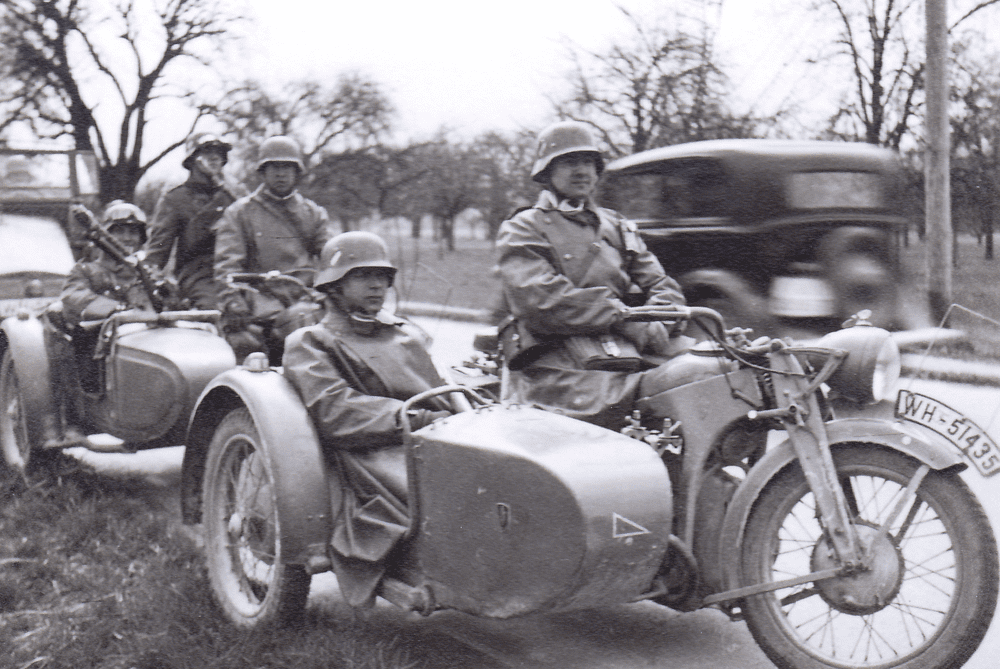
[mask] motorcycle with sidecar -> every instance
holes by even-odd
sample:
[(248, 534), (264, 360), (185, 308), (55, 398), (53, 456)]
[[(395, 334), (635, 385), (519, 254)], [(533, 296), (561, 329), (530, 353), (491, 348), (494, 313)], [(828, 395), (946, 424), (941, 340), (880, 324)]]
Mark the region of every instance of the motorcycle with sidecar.
[[(38, 315), (25, 310), (2, 320), (0, 333), (0, 471), (23, 475), (49, 461), (49, 456), (70, 447), (83, 446), (98, 450), (183, 445), (191, 413), (201, 392), (212, 378), (237, 364), (232, 350), (216, 329), (219, 311), (183, 309), (169, 292), (166, 281), (153, 277), (138, 258), (132, 257), (105, 232), (86, 208), (78, 207), (73, 211), (91, 243), (121, 262), (135, 267), (154, 311), (120, 311), (103, 320), (70, 326), (63, 317), (58, 301)], [(115, 440), (91, 440), (93, 435), (111, 435)]]
[(719, 315), (708, 308), (634, 308), (635, 320), (684, 320), (704, 328), (707, 340), (666, 363), (673, 384), (658, 395), (640, 400), (627, 424), (618, 432), (541, 409), (491, 401), (465, 385), (450, 385), (413, 397), (407, 409), (440, 395), (451, 397), (455, 414), (410, 432), (403, 410), (405, 474), (387, 471), (367, 452), (325, 452), (309, 415), (290, 383), (259, 354), (217, 377), (203, 390), (191, 422), (182, 472), (182, 507), (186, 523), (202, 523), (212, 593), (226, 616), (239, 628), (258, 629), (294, 616), (305, 607), (311, 575), (334, 568), (331, 541), (338, 523), (340, 486), (362, 480), (396, 488), (407, 532), (389, 555), (377, 594), (400, 608), (428, 615), (445, 608), (494, 619), (648, 600), (684, 612), (712, 606), (747, 624), (755, 640), (777, 666), (789, 668), (900, 667), (926, 669), (962, 666), (983, 639), (997, 602), (998, 562), (996, 543), (985, 513), (959, 474), (966, 466), (961, 454), (907, 421), (837, 416), (832, 401), (875, 402), (888, 392), (899, 376), (899, 352), (887, 331), (859, 322), (807, 346), (726, 329)]

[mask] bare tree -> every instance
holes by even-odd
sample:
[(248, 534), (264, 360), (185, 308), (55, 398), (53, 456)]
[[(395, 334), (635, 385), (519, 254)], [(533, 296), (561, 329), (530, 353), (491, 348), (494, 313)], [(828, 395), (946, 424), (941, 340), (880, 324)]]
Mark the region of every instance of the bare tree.
[[(813, 8), (831, 12), (839, 27), (835, 50), (850, 61), (852, 90), (846, 94), (840, 106), (830, 119), (829, 134), (833, 137), (862, 141), (897, 149), (923, 104), (923, 23), (921, 19), (922, 0), (816, 0)], [(1000, 0), (960, 1), (959, 18), (948, 28), (952, 32), (976, 14)]]
[[(189, 128), (156, 155), (143, 159), (148, 124), (147, 111), (154, 100), (170, 97), (193, 99), (192, 92), (167, 87), (179, 61), (208, 66), (202, 45), (218, 45), (240, 16), (227, 8), (224, 0), (160, 0), (152, 7), (126, 0), (113, 5), (86, 0), (0, 0), (0, 37), (4, 45), (4, 56), (0, 60), (0, 132), (13, 124), (27, 124), (39, 138), (71, 137), (76, 150), (94, 150), (99, 163), (101, 200), (118, 198), (132, 199), (136, 185), (149, 168), (182, 143), (206, 111), (198, 110)], [(104, 108), (115, 105), (120, 108), (113, 121), (100, 122), (97, 118), (108, 118)]]
[(291, 82), (278, 92), (270, 92), (257, 81), (246, 81), (229, 92), (212, 109), (213, 114), (227, 125), (239, 140), (247, 158), (252, 159), (259, 144), (267, 136), (279, 134), (295, 137), (302, 145), (307, 159), (311, 160), (325, 153), (354, 151), (372, 146), (391, 129), (393, 106), (378, 84), (359, 73), (347, 73), (340, 76), (331, 88), (310, 80)]
[(706, 22), (698, 22), (699, 33), (691, 34), (678, 27), (668, 28), (649, 24), (626, 10), (619, 8), (633, 28), (630, 41), (613, 45), (607, 52), (599, 53), (574, 47), (571, 54), (574, 65), (571, 94), (566, 101), (553, 101), (559, 117), (589, 122), (602, 138), (612, 154), (617, 156), (684, 141), (731, 137), (752, 136), (761, 122), (749, 115), (741, 116), (731, 114), (726, 105), (727, 79), (715, 61), (712, 30)]
[(997, 73), (1000, 62), (1000, 54), (977, 55), (965, 44), (957, 44), (954, 50), (956, 54), (951, 89), (951, 122), (953, 155), (951, 165), (952, 204), (958, 228), (965, 219), (975, 221), (974, 225), (968, 226), (984, 244), (984, 258), (991, 261), (994, 257), (994, 213), (1000, 200), (1000, 77)]

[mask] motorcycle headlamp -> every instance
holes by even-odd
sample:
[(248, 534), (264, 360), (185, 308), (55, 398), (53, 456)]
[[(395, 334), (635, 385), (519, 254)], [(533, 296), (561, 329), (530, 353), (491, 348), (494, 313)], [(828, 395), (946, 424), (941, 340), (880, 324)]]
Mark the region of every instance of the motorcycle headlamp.
[(839, 349), (847, 352), (846, 357), (826, 382), (829, 387), (842, 395), (859, 403), (870, 404), (887, 398), (898, 380), (901, 369), (901, 360), (898, 347), (887, 330), (865, 325), (846, 328), (830, 333), (821, 338), (819, 345), (824, 348)]

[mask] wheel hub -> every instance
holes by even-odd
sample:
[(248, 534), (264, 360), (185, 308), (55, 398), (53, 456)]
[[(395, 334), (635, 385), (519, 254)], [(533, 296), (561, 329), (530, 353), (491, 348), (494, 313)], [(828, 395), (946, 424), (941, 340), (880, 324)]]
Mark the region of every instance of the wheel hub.
[[(891, 539), (869, 524), (860, 524), (855, 525), (860, 545), (865, 547), (865, 568), (849, 575), (818, 581), (816, 586), (822, 598), (833, 608), (852, 615), (865, 615), (879, 611), (891, 602), (899, 592), (904, 572), (902, 556)], [(824, 537), (819, 541), (814, 549), (811, 562), (813, 571), (841, 567), (831, 543)]]

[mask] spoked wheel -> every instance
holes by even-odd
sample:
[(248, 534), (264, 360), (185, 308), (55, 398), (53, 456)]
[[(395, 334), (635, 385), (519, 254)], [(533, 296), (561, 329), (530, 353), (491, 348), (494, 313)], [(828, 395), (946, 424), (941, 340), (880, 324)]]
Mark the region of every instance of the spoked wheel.
[(25, 476), (32, 461), (32, 447), (28, 431), (26, 416), (14, 363), (10, 350), (6, 350), (0, 361), (0, 448), (2, 460), (0, 464), (0, 473), (7, 475), (15, 475)]
[[(959, 476), (930, 471), (917, 488), (915, 498), (899, 512), (886, 533), (879, 531), (904, 495), (920, 463), (902, 454), (871, 445), (853, 444), (833, 448), (834, 462), (863, 545), (869, 546), (870, 568), (859, 573), (749, 597), (743, 604), (744, 616), (756, 641), (776, 666), (792, 669), (887, 667), (930, 669), (961, 666), (975, 651), (988, 629), (997, 601), (998, 560), (995, 539), (982, 507)], [(751, 512), (742, 548), (743, 585), (788, 579), (835, 566), (834, 556), (817, 519), (815, 500), (797, 463), (783, 470), (766, 486)]]
[(204, 479), (204, 505), (203, 518), (209, 579), (216, 599), (226, 616), (238, 626), (249, 629), (288, 621), (303, 612), (308, 594), (310, 579), (303, 566), (287, 564), (281, 545), (280, 523), (270, 462), (249, 412), (242, 407), (228, 414), (219, 425), (210, 444)]

